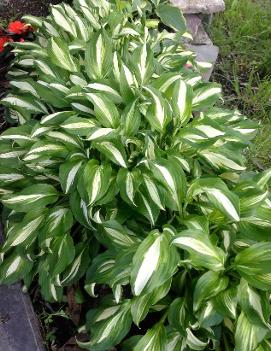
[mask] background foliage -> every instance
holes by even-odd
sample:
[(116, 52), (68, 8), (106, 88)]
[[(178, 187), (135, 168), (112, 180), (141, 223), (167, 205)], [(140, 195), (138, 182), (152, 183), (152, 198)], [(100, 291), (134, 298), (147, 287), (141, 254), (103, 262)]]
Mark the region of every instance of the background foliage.
[(271, 72), (270, 68), (271, 58), (270, 44), (271, 30), (270, 24), (271, 20), (271, 6), (270, 1), (266, 0), (252, 1), (254, 0), (226, 0), (226, 11), (215, 16), (211, 29), (211, 35), (214, 43), (220, 47), (220, 57), (215, 69), (214, 76), (215, 81), (221, 82), (227, 106), (238, 107), (243, 113), (260, 122), (261, 126), (250, 154), (250, 167), (264, 169), (270, 166), (270, 162), (271, 103), (270, 99), (271, 91)]

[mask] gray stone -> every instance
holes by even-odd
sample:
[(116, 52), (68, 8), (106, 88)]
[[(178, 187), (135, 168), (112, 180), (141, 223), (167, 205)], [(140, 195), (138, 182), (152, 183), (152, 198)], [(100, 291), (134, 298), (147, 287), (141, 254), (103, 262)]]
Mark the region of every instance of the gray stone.
[(207, 72), (203, 74), (203, 78), (206, 82), (207, 81), (209, 80), (213, 71), (219, 52), (219, 51), (218, 47), (212, 44), (208, 45), (197, 45), (187, 44), (185, 45), (187, 49), (192, 51), (195, 52), (196, 56), (196, 60), (200, 62), (207, 62), (212, 64), (212, 68), (210, 68)]
[[(0, 351), (45, 351), (39, 327), (38, 321), (28, 294), (24, 294), (22, 291), (21, 283), (17, 283), (9, 286), (4, 285), (0, 285)], [(0, 222), (0, 245), (3, 241), (2, 226)]]
[(198, 45), (203, 45), (212, 44), (212, 42), (205, 30), (200, 17), (196, 15), (186, 15), (187, 29), (188, 31), (193, 37), (192, 43)]
[(170, 0), (172, 4), (173, 4), (178, 7), (182, 10), (184, 14), (198, 14), (200, 13), (211, 14), (223, 11), (225, 10), (225, 4), (223, 0)]
[(34, 312), (32, 304), (28, 295), (23, 293), (21, 288), (21, 284), (19, 283), (9, 286), (0, 285), (0, 351), (45, 351), (45, 348), (43, 344), (38, 322)]

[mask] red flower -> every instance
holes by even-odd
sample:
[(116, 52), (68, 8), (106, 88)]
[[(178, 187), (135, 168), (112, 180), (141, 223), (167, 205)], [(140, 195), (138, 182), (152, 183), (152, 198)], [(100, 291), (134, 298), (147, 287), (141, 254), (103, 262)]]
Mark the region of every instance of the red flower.
[(189, 69), (193, 68), (193, 65), (191, 63), (187, 63), (186, 62), (185, 67)]
[(11, 40), (7, 37), (0, 37), (0, 53), (2, 53), (5, 49), (4, 45)]
[(31, 26), (20, 21), (13, 21), (15, 22), (11, 22), (8, 26), (8, 32), (14, 34), (22, 34), (28, 32), (30, 30), (32, 30), (32, 28)]

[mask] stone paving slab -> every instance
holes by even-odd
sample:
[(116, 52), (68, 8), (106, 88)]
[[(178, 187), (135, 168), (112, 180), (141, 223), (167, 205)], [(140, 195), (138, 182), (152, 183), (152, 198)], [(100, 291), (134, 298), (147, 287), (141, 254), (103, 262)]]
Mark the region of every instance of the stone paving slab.
[(40, 332), (38, 322), (34, 312), (32, 304), (28, 295), (23, 293), (21, 288), (21, 284), (19, 283), (9, 286), (1, 285), (0, 288), (0, 351), (45, 351), (45, 350)]
[(207, 62), (212, 64), (212, 68), (205, 73), (203, 75), (203, 79), (208, 82), (210, 78), (212, 73), (219, 53), (219, 48), (216, 46), (212, 44), (208, 45), (201, 45), (185, 44), (186, 48), (196, 53), (196, 60), (199, 62)]
[[(0, 285), (0, 351), (45, 351), (45, 349), (39, 327), (39, 323), (35, 314), (29, 295), (23, 293), (21, 283), (17, 283), (9, 286)], [(0, 222), (0, 244), (3, 240), (2, 227)]]
[(193, 36), (193, 40), (192, 43), (198, 45), (203, 45), (212, 44), (212, 42), (210, 38), (206, 32), (203, 25), (202, 21), (200, 17), (196, 15), (186, 15), (185, 18), (186, 18), (187, 28), (188, 32)]
[(182, 10), (184, 14), (197, 14), (202, 13), (207, 14), (211, 14), (223, 11), (225, 10), (225, 4), (223, 0), (170, 0), (172, 4), (173, 4), (178, 7)]

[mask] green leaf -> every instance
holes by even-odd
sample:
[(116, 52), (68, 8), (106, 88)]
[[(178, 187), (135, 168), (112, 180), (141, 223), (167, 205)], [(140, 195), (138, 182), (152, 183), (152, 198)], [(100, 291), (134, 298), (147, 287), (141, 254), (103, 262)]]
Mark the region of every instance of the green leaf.
[(187, 335), (186, 340), (187, 345), (193, 350), (204, 350), (206, 347), (208, 343), (209, 342), (203, 342), (198, 338), (197, 338), (191, 330), (192, 329), (187, 328), (186, 331)]
[(204, 301), (209, 299), (215, 296), (222, 291), (226, 289), (228, 285), (229, 279), (227, 276), (220, 276), (220, 274), (216, 272), (213, 272), (209, 271), (201, 276), (198, 280), (195, 287), (193, 299), (193, 307), (194, 311), (200, 310), (199, 309)]
[(44, 225), (42, 231), (41, 229), (40, 237), (40, 241), (45, 240), (49, 238), (54, 238), (57, 236), (62, 236), (62, 234), (68, 232), (72, 227), (74, 223), (73, 220), (73, 215), (71, 211), (68, 207), (62, 206), (54, 206), (53, 208), (48, 211), (48, 214)]
[(191, 264), (197, 266), (204, 267), (213, 271), (220, 271), (224, 269), (224, 263), (226, 258), (224, 251), (212, 244), (211, 240), (207, 234), (199, 230), (193, 229), (195, 230), (187, 230), (180, 232), (178, 236), (172, 241), (173, 244), (186, 250), (190, 253)]
[(131, 311), (133, 319), (133, 322), (138, 326), (139, 326), (140, 322), (144, 320), (152, 306), (156, 304), (166, 296), (170, 289), (172, 281), (172, 279), (170, 279), (167, 281), (159, 287), (154, 289), (153, 292), (135, 297), (132, 300), (131, 307)]
[(75, 16), (74, 17), (74, 23), (77, 29), (78, 34), (82, 39), (84, 42), (88, 42), (90, 38), (91, 35), (91, 31), (86, 20), (83, 19), (85, 18), (81, 18), (81, 17), (77, 15)]
[(134, 72), (136, 76), (137, 80), (141, 85), (146, 83), (150, 78), (152, 75), (154, 70), (153, 55), (153, 54), (150, 48), (147, 44), (145, 40), (144, 43), (136, 49), (134, 51), (131, 60), (132, 63), (134, 68)]
[(82, 144), (79, 138), (70, 135), (64, 132), (52, 131), (48, 131), (46, 135), (47, 137), (53, 139), (53, 140), (61, 142), (65, 144), (69, 144), (75, 147), (82, 148)]
[(0, 185), (3, 186), (14, 183), (19, 182), (25, 179), (25, 176), (19, 171), (21, 170), (16, 171), (16, 170), (11, 171), (11, 170), (12, 169), (8, 168), (1, 167), (0, 174)]
[(65, 194), (69, 193), (74, 187), (77, 183), (80, 171), (83, 167), (84, 161), (80, 159), (78, 160), (70, 160), (62, 164), (61, 165), (59, 171), (59, 176), (60, 182), (62, 189)]
[(168, 317), (169, 324), (173, 327), (178, 330), (183, 334), (185, 333), (185, 329), (187, 324), (187, 305), (186, 300), (182, 297), (178, 298), (176, 298), (171, 304), (169, 308)]
[(3, 248), (5, 249), (23, 244), (25, 245), (30, 242), (38, 236), (38, 230), (41, 226), (44, 221), (45, 217), (45, 213), (38, 211), (33, 211), (33, 207), (32, 211), (25, 215), (23, 219), (20, 223), (17, 223), (11, 227), (8, 231), (7, 238)]
[(29, 152), (25, 155), (24, 160), (25, 161), (31, 161), (44, 157), (48, 158), (48, 154), (49, 152), (51, 157), (55, 156), (65, 158), (68, 152), (67, 148), (62, 144), (58, 143), (52, 143), (48, 141), (46, 142), (41, 141), (34, 144), (31, 148)]
[(42, 118), (40, 123), (43, 125), (57, 125), (69, 119), (70, 118), (75, 117), (77, 116), (75, 112), (71, 111), (60, 111), (62, 112), (58, 112), (51, 114), (47, 115)]
[(104, 83), (91, 83), (86, 86), (87, 89), (92, 90), (97, 93), (97, 92), (103, 95), (104, 95), (113, 102), (117, 104), (123, 103), (122, 98), (118, 91), (112, 87), (108, 84)]
[(160, 234), (158, 230), (155, 230), (148, 235), (139, 246), (133, 259), (133, 268), (131, 274), (131, 283), (133, 290), (135, 296), (150, 292), (172, 277), (176, 270), (179, 258), (179, 256), (175, 248), (170, 245), (170, 239), (167, 233)]
[(88, 246), (90, 244), (86, 244), (82, 242), (75, 247), (75, 258), (73, 261), (67, 268), (63, 274), (63, 278), (61, 281), (61, 285), (64, 286), (68, 286), (72, 284), (74, 282), (79, 280), (85, 273), (89, 265), (90, 261)]
[(172, 106), (174, 113), (174, 117), (176, 120), (176, 125), (178, 126), (179, 124), (184, 125), (188, 122), (192, 115), (192, 105), (193, 91), (191, 86), (183, 81), (182, 79), (178, 79), (176, 83), (175, 84), (172, 97)]
[(204, 83), (198, 88), (194, 90), (193, 105), (193, 109), (196, 110), (200, 110), (204, 108), (209, 107), (215, 103), (219, 98), (221, 95), (221, 87), (212, 83)]
[(30, 24), (34, 26), (34, 27), (38, 27), (38, 28), (42, 26), (42, 19), (39, 17), (34, 16), (30, 15), (24, 15), (22, 18), (26, 24)]
[(236, 268), (241, 275), (245, 274), (246, 275), (262, 275), (271, 273), (271, 242), (260, 242), (262, 243), (257, 243), (245, 249), (236, 256), (234, 264)]
[(158, 218), (160, 211), (159, 207), (153, 201), (148, 195), (149, 194), (143, 194), (143, 192), (139, 191), (136, 193), (135, 200), (136, 210), (146, 218), (147, 218), (152, 227), (155, 227), (155, 224)]
[(12, 80), (8, 83), (12, 86), (16, 88), (22, 92), (25, 93), (30, 93), (36, 97), (40, 98), (39, 97), (39, 96), (34, 86), (35, 86), (33, 81), (31, 80), (26, 79), (24, 80)]
[(113, 248), (123, 249), (127, 248), (128, 249), (136, 245), (137, 247), (141, 240), (136, 235), (117, 222), (117, 221), (112, 220), (110, 221), (104, 222), (101, 227), (103, 229), (98, 232), (99, 239), (102, 243), (103, 242), (106, 247), (110, 247), (110, 243), (114, 244), (113, 245)]
[(124, 147), (123, 147), (121, 143), (113, 141), (100, 141), (102, 142), (97, 141), (92, 145), (97, 149), (103, 154), (111, 161), (120, 166), (124, 168), (127, 168), (127, 158)]
[(125, 136), (134, 136), (137, 132), (140, 126), (141, 120), (141, 115), (138, 108), (137, 102), (135, 99), (132, 103), (128, 104), (126, 108), (124, 110), (121, 116), (121, 123), (123, 127), (123, 131)]
[(140, 179), (141, 172), (137, 169), (134, 170), (130, 172), (126, 169), (120, 169), (117, 176), (117, 181), (122, 199), (129, 204), (136, 206), (134, 202), (135, 198), (135, 194), (141, 182), (141, 177)]
[(5, 261), (0, 264), (0, 282), (6, 284), (12, 284), (16, 282), (25, 275), (32, 269), (33, 263), (33, 262), (16, 251), (14, 251), (11, 255), (5, 258)]
[(96, 80), (97, 79), (101, 79), (105, 77), (108, 73), (111, 67), (112, 53), (112, 45), (111, 41), (107, 35), (105, 31), (101, 31), (94, 34), (91, 39), (87, 46), (85, 53), (86, 67), (86, 71), (90, 79)]
[(86, 0), (80, 0), (79, 2), (81, 11), (82, 11), (86, 18), (90, 23), (93, 28), (95, 28), (95, 30), (99, 30), (101, 27), (101, 25), (100, 25), (96, 14), (93, 10), (85, 1)]
[(48, 301), (53, 302), (60, 302), (63, 296), (63, 288), (55, 285), (51, 278), (49, 274), (49, 268), (47, 260), (45, 260), (40, 262), (39, 267), (40, 272), (39, 275), (39, 283), (41, 287), (41, 293), (44, 298)]
[(214, 306), (217, 311), (224, 316), (228, 316), (229, 318), (236, 319), (237, 299), (237, 292), (236, 288), (233, 287), (225, 290), (218, 294), (214, 297)]
[(76, 37), (76, 29), (73, 23), (66, 14), (62, 7), (58, 5), (57, 6), (53, 6), (51, 7), (51, 11), (53, 19), (57, 25), (70, 34), (74, 37)]
[(187, 31), (186, 30), (186, 21), (179, 8), (172, 6), (169, 4), (161, 4), (157, 7), (156, 12), (157, 14), (165, 25), (168, 26), (182, 34)]
[(144, 86), (143, 88), (150, 96), (153, 102), (150, 106), (145, 115), (146, 118), (152, 127), (160, 132), (164, 132), (166, 127), (170, 121), (171, 119), (171, 114), (168, 103), (166, 101), (158, 90), (150, 86)]
[(167, 330), (167, 340), (166, 351), (179, 351), (181, 348), (183, 344), (183, 338), (179, 332), (172, 330), (168, 329), (170, 330)]
[(173, 159), (168, 160), (164, 159), (158, 159), (149, 163), (154, 178), (158, 181), (167, 189), (168, 193), (166, 200), (166, 206), (174, 210), (180, 210), (182, 201), (183, 202), (186, 189), (186, 179), (184, 173), (182, 169), (177, 162)]
[(206, 329), (212, 327), (214, 327), (220, 325), (224, 318), (223, 319), (223, 314), (218, 313), (216, 309), (215, 308), (213, 301), (207, 301), (207, 303), (200, 309), (198, 318), (200, 327)]
[(136, 351), (166, 351), (166, 346), (167, 340), (166, 331), (164, 325), (161, 323), (159, 323), (147, 331), (147, 332), (139, 341), (136, 345), (133, 350)]
[(146, 173), (142, 173), (143, 180), (144, 186), (144, 193), (149, 195), (149, 196), (154, 203), (162, 210), (165, 210), (165, 203), (162, 190), (152, 177), (152, 176)]
[(249, 322), (260, 327), (265, 328), (265, 327), (270, 328), (268, 322), (270, 315), (270, 311), (269, 302), (266, 296), (261, 295), (248, 285), (248, 283), (242, 278), (238, 290), (238, 297), (239, 303), (245, 315)]
[(208, 163), (209, 163), (214, 167), (218, 169), (222, 169), (236, 171), (241, 171), (246, 169), (247, 168), (243, 166), (236, 162), (235, 161), (232, 156), (230, 152), (229, 153), (221, 152), (215, 150), (215, 151), (211, 149), (210, 150), (206, 149), (208, 150), (204, 150), (200, 151), (200, 155), (204, 157)]
[(63, 272), (74, 259), (75, 255), (75, 250), (73, 241), (72, 237), (68, 234), (66, 234), (62, 237), (56, 238), (53, 244), (53, 252), (57, 252), (57, 259), (53, 272), (53, 276), (56, 276)]
[(118, 57), (116, 53), (114, 56), (114, 73), (119, 81), (119, 83), (121, 95), (126, 103), (130, 103), (135, 100), (135, 96), (134, 91), (138, 84), (132, 69), (129, 66), (122, 62), (121, 64), (121, 68), (119, 70), (118, 63)]
[(79, 136), (87, 136), (96, 125), (95, 123), (96, 122), (91, 119), (73, 116), (65, 120), (60, 126), (60, 127), (64, 129), (71, 134)]
[(95, 310), (90, 311), (88, 317), (88, 323), (90, 326), (91, 336), (91, 340), (85, 343), (81, 342), (78, 342), (78, 345), (83, 348), (89, 350), (97, 351), (106, 350), (111, 348), (120, 343), (122, 339), (126, 336), (130, 329), (132, 321), (130, 310), (130, 303), (131, 302), (127, 301), (122, 304), (108, 307), (101, 307)]
[(3, 204), (9, 208), (14, 209), (18, 212), (26, 212), (31, 211), (37, 208), (41, 208), (56, 202), (58, 198), (58, 193), (54, 187), (50, 185), (44, 184), (36, 184), (30, 186), (19, 192), (12, 194), (4, 196), (2, 200)]
[(85, 94), (88, 100), (92, 102), (94, 106), (95, 116), (100, 123), (105, 127), (110, 128), (116, 128), (118, 127), (120, 122), (120, 118), (118, 110), (114, 103), (110, 100), (103, 94), (97, 93), (87, 93)]
[(109, 182), (111, 175), (112, 170), (110, 164), (100, 164), (95, 160), (90, 160), (85, 166), (82, 175), (81, 179), (78, 184), (78, 190), (82, 198), (86, 201), (88, 205), (92, 205), (104, 196), (106, 193), (110, 184)]
[(42, 113), (47, 113), (47, 110), (45, 106), (39, 101), (28, 95), (22, 95), (18, 96), (9, 94), (9, 95), (1, 100), (1, 103), (6, 106), (16, 109), (23, 109), (31, 113), (39, 114)]
[(244, 313), (242, 312), (239, 317), (237, 321), (237, 324), (235, 334), (235, 350), (238, 351), (254, 351), (264, 338), (267, 332), (267, 329), (265, 329), (250, 323), (248, 319), (246, 318)]
[(49, 55), (52, 62), (59, 67), (64, 69), (70, 72), (75, 72), (79, 69), (78, 68), (71, 55), (70, 54), (68, 46), (65, 42), (65, 41), (55, 37), (50, 39), (50, 42), (48, 50)]
[(102, 140), (109, 138), (113, 136), (116, 130), (111, 128), (104, 128), (94, 127), (96, 128), (92, 128), (86, 139), (90, 141), (100, 139), (104, 139)]
[(228, 189), (224, 182), (217, 178), (202, 178), (194, 181), (188, 190), (188, 194), (187, 198), (190, 200), (191, 197), (195, 197), (205, 192), (207, 196), (212, 205), (234, 221), (240, 221), (239, 212), (239, 198), (232, 192)]
[(93, 260), (90, 266), (87, 271), (85, 286), (85, 288), (87, 291), (91, 284), (102, 284), (109, 283), (109, 282), (111, 278), (113, 268), (115, 267), (116, 261), (114, 252), (108, 250), (104, 252), (97, 255)]
[(82, 199), (81, 198), (79, 194), (76, 190), (75, 190), (71, 192), (69, 202), (72, 212), (76, 220), (85, 227), (93, 229), (93, 227), (91, 223), (87, 206), (87, 203)]

